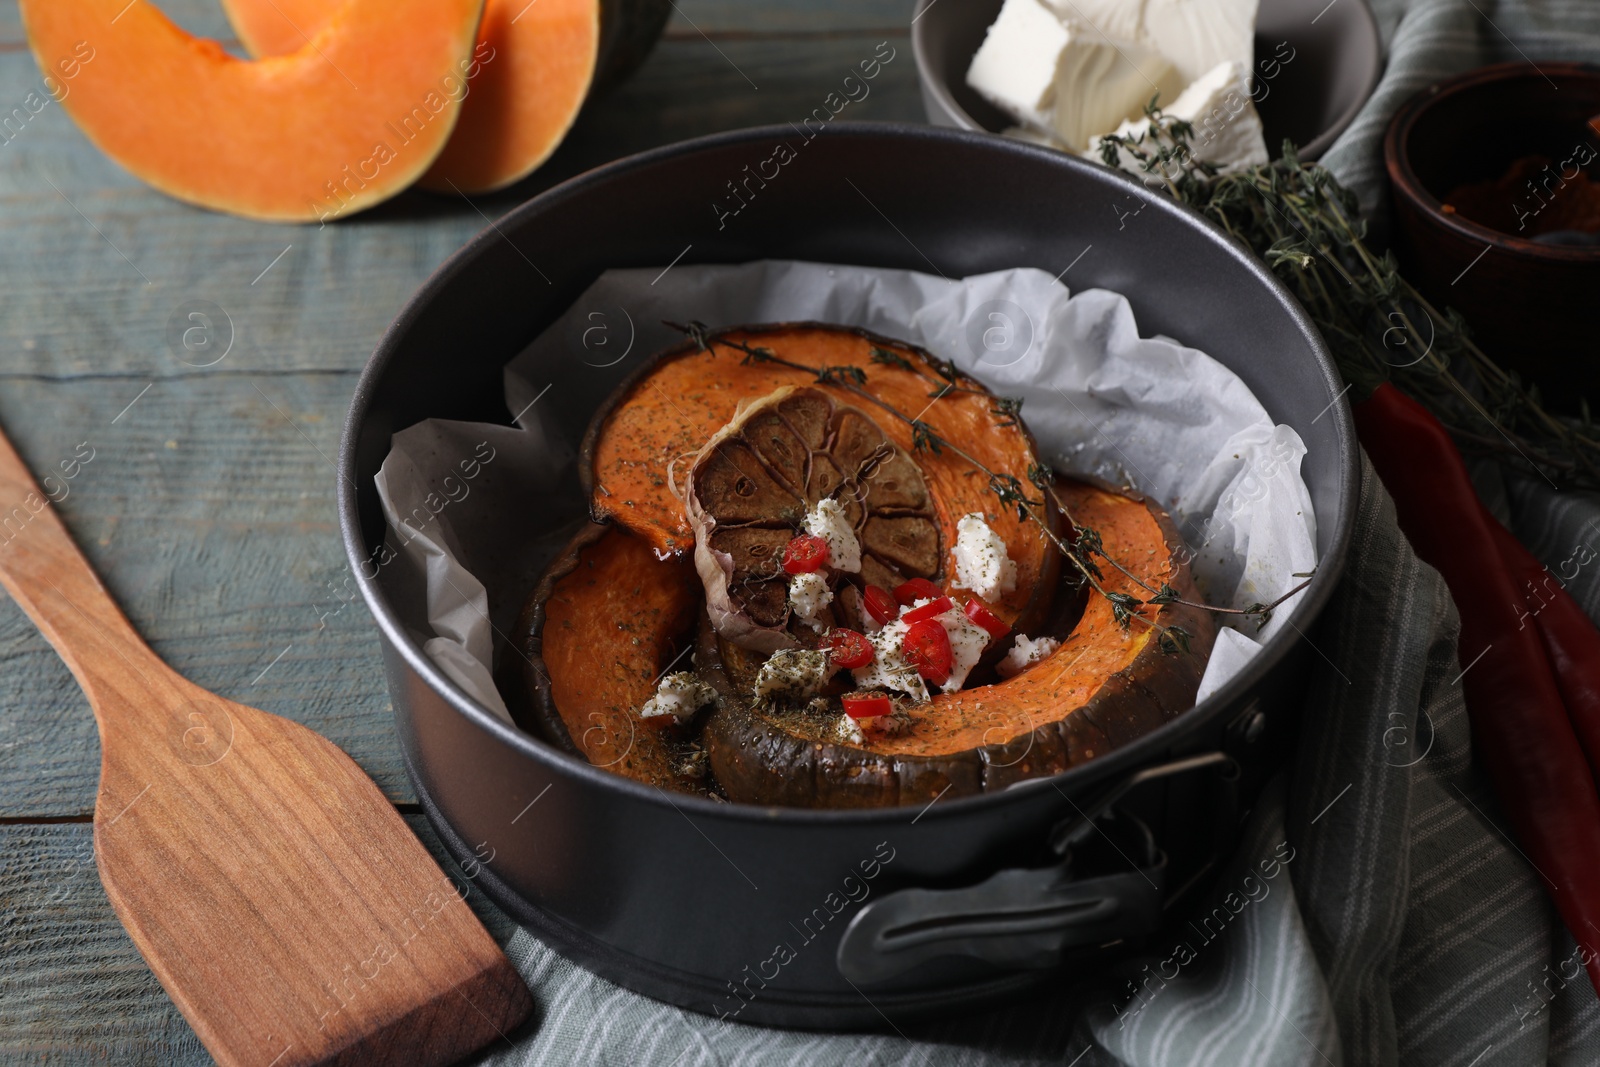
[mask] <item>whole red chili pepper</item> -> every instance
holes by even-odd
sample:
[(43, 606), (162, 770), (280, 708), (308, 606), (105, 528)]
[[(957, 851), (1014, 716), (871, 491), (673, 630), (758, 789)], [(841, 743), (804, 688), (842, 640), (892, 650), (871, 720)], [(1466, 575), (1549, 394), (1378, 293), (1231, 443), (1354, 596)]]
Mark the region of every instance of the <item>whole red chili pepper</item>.
[(1562, 585), (1551, 589), (1550, 574), (1541, 562), (1507, 530), (1496, 521), (1497, 541), (1515, 579), (1533, 589), (1542, 605), (1531, 610), (1526, 595), (1520, 602), (1518, 613), (1521, 625), (1538, 629), (1571, 722), (1588, 759), (1592, 774), (1600, 781), (1600, 630)]
[(1592, 983), (1600, 990), (1600, 799), (1540, 636), (1520, 621), (1521, 586), (1502, 553), (1494, 519), (1482, 505), (1453, 441), (1438, 421), (1421, 406), (1387, 383), (1354, 408), (1361, 442), (1395, 502), (1399, 523), (1420, 558), (1440, 571), (1453, 596), (1461, 619), (1459, 650), (1462, 683), (1475, 750), (1525, 852), (1574, 938), (1578, 941)]

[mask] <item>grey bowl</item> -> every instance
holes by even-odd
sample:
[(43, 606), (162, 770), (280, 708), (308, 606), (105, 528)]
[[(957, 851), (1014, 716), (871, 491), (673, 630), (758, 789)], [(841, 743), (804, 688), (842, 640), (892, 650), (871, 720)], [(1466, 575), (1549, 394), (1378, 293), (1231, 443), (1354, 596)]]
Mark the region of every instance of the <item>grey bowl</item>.
[[(1274, 157), (1285, 139), (1295, 142), (1302, 160), (1316, 160), (1349, 125), (1376, 87), (1383, 68), (1382, 47), (1375, 19), (1365, 0), (1336, 0), (1324, 6), (1312, 0), (1260, 0), (1256, 31), (1257, 66), (1279, 53), (1280, 42), (1288, 42), (1290, 62), (1280, 64), (1258, 104), (1269, 150)], [(912, 24), (913, 44), (928, 121), (938, 125), (998, 133), (1016, 123), (967, 86), (965, 76), (970, 62), (1002, 6), (1003, 0), (921, 0)]]

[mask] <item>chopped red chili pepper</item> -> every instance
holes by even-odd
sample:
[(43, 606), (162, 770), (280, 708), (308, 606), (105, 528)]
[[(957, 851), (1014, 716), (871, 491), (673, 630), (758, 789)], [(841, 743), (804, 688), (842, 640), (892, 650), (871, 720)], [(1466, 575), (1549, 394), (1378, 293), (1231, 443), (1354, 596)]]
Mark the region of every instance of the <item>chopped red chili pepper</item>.
[(907, 610), (901, 615), (901, 619), (908, 623), (914, 623), (928, 619), (936, 618), (952, 608), (954, 602), (947, 596), (939, 596), (920, 606)]
[(892, 712), (892, 702), (887, 695), (874, 693), (844, 695), (841, 699), (845, 713), (853, 719), (865, 719), (886, 715)]
[(1453, 439), (1437, 420), (1419, 404), (1386, 382), (1354, 408), (1356, 425), (1367, 454), (1392, 497), (1399, 524), (1420, 559), (1437, 569), (1450, 589), (1461, 621), (1457, 656), (1475, 751), (1530, 863), (1547, 880), (1550, 898), (1583, 952), (1592, 985), (1600, 984), (1600, 798), (1579, 740), (1590, 735), (1581, 720), (1584, 710), (1568, 703), (1584, 680), (1572, 675), (1557, 679), (1564, 663), (1538, 625), (1528, 626), (1520, 614), (1522, 573), (1506, 554), (1506, 534), (1479, 498)]
[(936, 584), (926, 578), (913, 578), (896, 587), (893, 594), (900, 605), (910, 606), (920, 599), (927, 599), (936, 598), (943, 595), (943, 590)]
[(865, 667), (873, 661), (875, 653), (873, 647), (864, 635), (856, 631), (842, 627), (831, 630), (822, 643), (832, 662), (841, 667), (852, 670)]
[(827, 543), (822, 537), (807, 533), (798, 535), (789, 541), (785, 549), (783, 564), (784, 570), (790, 574), (795, 575), (818, 571), (829, 562), (829, 551)]
[(1004, 638), (1010, 631), (1010, 627), (1001, 619), (979, 598), (974, 596), (967, 601), (964, 607), (965, 614), (970, 621), (984, 630), (994, 639)]
[(896, 618), (898, 614), (899, 607), (893, 596), (881, 587), (870, 585), (865, 588), (862, 598), (864, 606), (868, 614), (881, 626)]
[(952, 669), (953, 655), (947, 632), (941, 624), (933, 620), (924, 620), (912, 624), (902, 640), (902, 654), (908, 664), (918, 671), (920, 675), (928, 680), (941, 685), (949, 679)]

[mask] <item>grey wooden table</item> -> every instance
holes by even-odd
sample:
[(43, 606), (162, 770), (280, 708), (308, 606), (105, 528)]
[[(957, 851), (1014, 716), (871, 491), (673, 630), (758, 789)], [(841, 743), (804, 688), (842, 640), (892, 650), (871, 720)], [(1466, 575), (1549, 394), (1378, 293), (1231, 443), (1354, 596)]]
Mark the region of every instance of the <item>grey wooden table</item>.
[[(631, 81), (592, 103), (561, 150), (533, 179), (503, 194), (470, 202), (411, 192), (371, 213), (319, 229), (258, 224), (189, 208), (147, 188), (92, 148), (56, 103), (0, 131), (0, 422), (36, 472), (91, 453), (58, 509), (134, 623), (177, 670), (217, 693), (301, 721), (333, 739), (362, 765), (436, 852), (396, 747), (374, 631), (364, 605), (350, 599), (337, 532), (331, 459), (355, 379), (382, 330), (429, 271), (494, 217), (556, 181), (613, 158), (691, 136), (807, 115), (854, 65), (885, 39), (897, 51), (851, 119), (920, 120), (921, 113), (907, 31), (910, 0), (679, 0), (664, 39)], [(95, 873), (90, 836), (100, 750), (89, 708), (64, 666), (11, 601), (0, 597), (0, 1063), (205, 1063), (209, 1059), (117, 923)], [(42, 86), (12, 2), (0, 9), (0, 117)], [(211, 367), (170, 340), (169, 322), (211, 305), (221, 309), (215, 345), (232, 344)], [(218, 0), (161, 0), (161, 6), (191, 32), (231, 40)], [(478, 898), (478, 911), (502, 942), (512, 933), (509, 920)], [(190, 151), (205, 152), (208, 131), (196, 129)]]

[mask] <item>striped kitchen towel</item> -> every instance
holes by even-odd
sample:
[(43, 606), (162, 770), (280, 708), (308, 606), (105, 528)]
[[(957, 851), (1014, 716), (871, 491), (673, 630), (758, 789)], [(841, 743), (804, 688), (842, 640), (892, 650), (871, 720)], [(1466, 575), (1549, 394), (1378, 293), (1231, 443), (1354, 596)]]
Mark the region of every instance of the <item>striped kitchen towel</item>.
[[(513, 1047), (489, 1054), (486, 1063), (549, 1066), (650, 1064), (665, 1067), (792, 1067), (814, 1064), (950, 1067), (957, 1065), (1131, 1065), (1137, 1067), (1289, 1065), (1431, 1065), (1467, 1067), (1600, 1064), (1600, 1006), (1574, 951), (1473, 762), (1456, 649), (1458, 615), (1438, 574), (1418, 561), (1396, 526), (1392, 503), (1366, 461), (1348, 575), (1310, 639), (1316, 649), (1299, 753), (1255, 807), (1241, 847), (1194, 923), (1114, 974), (1085, 985), (1060, 983), (1002, 1009), (867, 1036), (796, 1033), (724, 1023), (655, 1003), (586, 973), (520, 931), (508, 950), (540, 1001), (539, 1022)], [(1388, 68), (1373, 98), (1323, 160), (1381, 224), (1386, 207), (1381, 140), (1387, 120), (1404, 99), (1439, 78), (1492, 61), (1600, 60), (1600, 0), (1373, 0), (1388, 48)], [(1520, 537), (1567, 583), (1591, 616), (1600, 619), (1599, 500), (1510, 479), (1489, 494)]]

